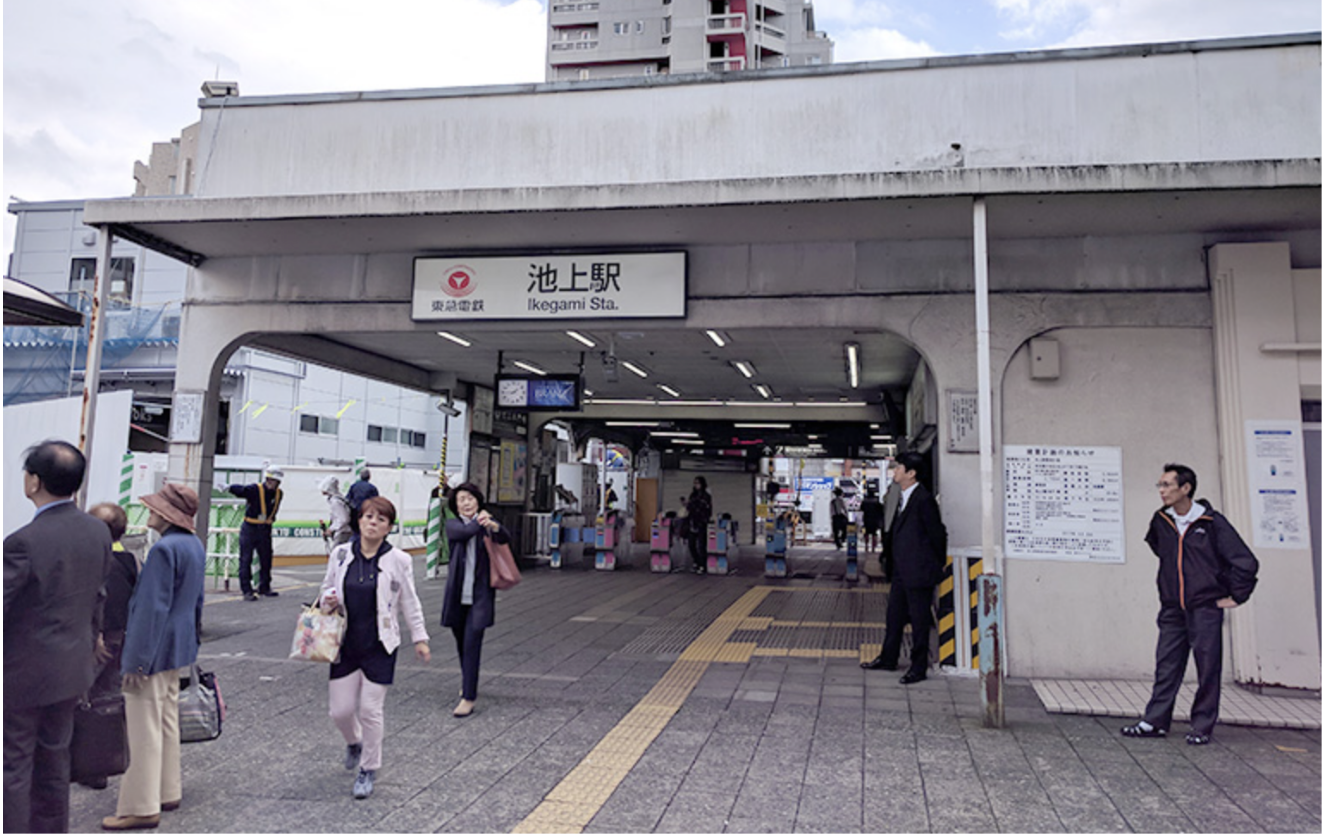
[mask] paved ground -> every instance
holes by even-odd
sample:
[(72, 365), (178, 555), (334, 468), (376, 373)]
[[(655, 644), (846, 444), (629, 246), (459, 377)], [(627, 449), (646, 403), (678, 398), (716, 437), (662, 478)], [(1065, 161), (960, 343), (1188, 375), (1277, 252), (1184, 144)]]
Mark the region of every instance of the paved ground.
[[(763, 580), (754, 562), (732, 577), (536, 569), (498, 602), (496, 626), (487, 634), (479, 708), (470, 719), (452, 718), (460, 681), (449, 634), (433, 632), (434, 661), (426, 667), (406, 652), (387, 702), (385, 759), (373, 798), (356, 802), (350, 795), (352, 776), (341, 767), (343, 743), (326, 714), (326, 666), (286, 660), (297, 607), (314, 596), (317, 568), (277, 569), (281, 597), (250, 604), (223, 592), (208, 597), (202, 665), (217, 672), (230, 712), (223, 734), (216, 742), (184, 745), (184, 807), (162, 817), (164, 831), (689, 831), (1318, 831), (1322, 826), (1322, 740), (1318, 731), (1221, 726), (1209, 747), (1190, 748), (1179, 735), (1162, 741), (1121, 739), (1121, 718), (1048, 714), (1027, 680), (1007, 685), (1008, 730), (982, 729), (976, 680), (939, 675), (911, 688), (898, 685), (898, 674), (860, 670), (857, 645), (879, 642), (886, 598), (877, 588), (847, 590), (837, 578)], [(106, 792), (73, 787), (71, 831), (93, 831), (114, 808), (116, 779)], [(419, 581), (430, 629), (439, 618), (440, 582)]]

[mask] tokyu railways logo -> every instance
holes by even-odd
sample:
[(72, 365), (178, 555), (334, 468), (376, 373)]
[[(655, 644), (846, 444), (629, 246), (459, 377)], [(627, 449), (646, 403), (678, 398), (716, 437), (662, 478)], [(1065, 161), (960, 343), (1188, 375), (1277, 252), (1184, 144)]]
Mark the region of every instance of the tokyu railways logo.
[(476, 287), (475, 272), (469, 266), (457, 265), (445, 271), (441, 283), (441, 288), (444, 293), (455, 298), (461, 298), (473, 292)]

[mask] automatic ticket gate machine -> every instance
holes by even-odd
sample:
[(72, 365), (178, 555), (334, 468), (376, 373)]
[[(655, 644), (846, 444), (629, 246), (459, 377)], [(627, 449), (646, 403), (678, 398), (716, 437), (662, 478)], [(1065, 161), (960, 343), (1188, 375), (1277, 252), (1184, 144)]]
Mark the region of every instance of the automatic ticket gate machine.
[(729, 549), (734, 539), (734, 522), (729, 517), (724, 517), (719, 520), (708, 524), (708, 538), (707, 573), (713, 575), (727, 575), (731, 573), (729, 558)]
[(548, 541), (548, 548), (550, 552), (550, 568), (559, 569), (568, 564), (576, 564), (584, 555), (595, 536), (592, 528), (583, 528), (584, 517), (576, 511), (558, 510), (552, 513)]
[(784, 514), (776, 517), (774, 522), (768, 524), (766, 531), (765, 575), (770, 578), (782, 578), (788, 576), (787, 565), (787, 532), (788, 522)]
[(676, 519), (672, 516), (661, 516), (654, 520), (651, 525), (650, 554), (650, 570), (654, 573), (671, 573), (672, 563), (670, 552), (672, 540), (673, 524)]
[(605, 514), (597, 517), (595, 529), (595, 558), (594, 565), (596, 570), (612, 571), (616, 569), (617, 563), (615, 551), (617, 546), (618, 530), (618, 511), (609, 511)]
[(856, 522), (850, 521), (847, 526), (846, 547), (845, 582), (857, 582), (859, 578), (858, 553), (858, 526)]

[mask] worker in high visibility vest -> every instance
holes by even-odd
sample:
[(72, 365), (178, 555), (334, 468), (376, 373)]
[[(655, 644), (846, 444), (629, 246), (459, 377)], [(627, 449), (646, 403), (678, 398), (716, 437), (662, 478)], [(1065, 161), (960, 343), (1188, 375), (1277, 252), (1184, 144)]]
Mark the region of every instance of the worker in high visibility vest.
[[(279, 595), (271, 586), (273, 554), (272, 545), (272, 529), (283, 495), (280, 484), (284, 477), (283, 471), (277, 467), (270, 467), (265, 471), (263, 482), (244, 485), (230, 485), (228, 489), (230, 493), (246, 500), (247, 506), (239, 537), (239, 575), (240, 585), (245, 601), (256, 601), (259, 596), (274, 597)], [(260, 571), (259, 583), (255, 594), (252, 583), (252, 563), (254, 551), (258, 554)]]

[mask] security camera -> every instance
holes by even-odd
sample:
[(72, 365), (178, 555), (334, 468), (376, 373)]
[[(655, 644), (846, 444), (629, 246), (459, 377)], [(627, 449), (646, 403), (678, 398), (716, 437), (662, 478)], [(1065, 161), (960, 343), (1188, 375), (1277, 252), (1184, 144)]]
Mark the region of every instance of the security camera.
[(458, 409), (454, 406), (451, 398), (448, 394), (438, 399), (436, 406), (437, 410), (448, 417), (458, 417), (460, 413)]

